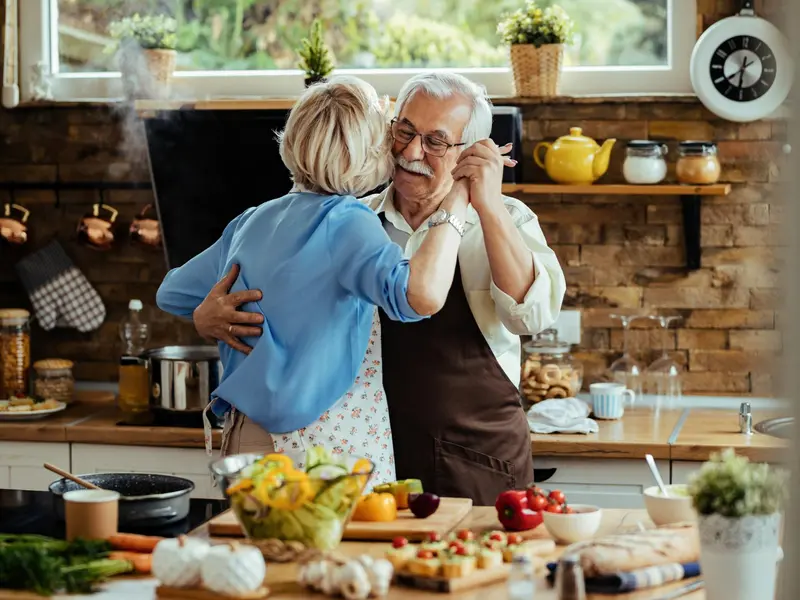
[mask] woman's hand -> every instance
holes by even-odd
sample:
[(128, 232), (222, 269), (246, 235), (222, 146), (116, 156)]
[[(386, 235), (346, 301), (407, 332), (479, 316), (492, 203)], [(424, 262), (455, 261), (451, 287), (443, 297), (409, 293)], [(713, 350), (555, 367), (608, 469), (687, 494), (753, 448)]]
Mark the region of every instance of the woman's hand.
[(263, 314), (244, 312), (237, 310), (242, 304), (259, 301), (262, 297), (261, 290), (246, 290), (233, 293), (229, 292), (239, 273), (239, 266), (234, 264), (228, 274), (214, 286), (205, 299), (193, 312), (193, 322), (198, 333), (205, 339), (211, 341), (222, 341), (241, 353), (249, 354), (252, 348), (240, 340), (239, 337), (258, 336), (262, 333), (261, 327), (255, 326), (263, 323)]

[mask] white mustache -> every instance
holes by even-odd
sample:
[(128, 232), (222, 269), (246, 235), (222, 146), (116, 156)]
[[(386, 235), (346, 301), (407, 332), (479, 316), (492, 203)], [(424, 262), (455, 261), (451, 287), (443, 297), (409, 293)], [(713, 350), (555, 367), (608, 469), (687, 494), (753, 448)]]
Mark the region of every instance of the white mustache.
[(397, 155), (395, 159), (396, 164), (405, 170), (428, 177), (433, 177), (434, 174), (432, 168), (421, 161), (416, 161), (410, 162), (400, 155)]

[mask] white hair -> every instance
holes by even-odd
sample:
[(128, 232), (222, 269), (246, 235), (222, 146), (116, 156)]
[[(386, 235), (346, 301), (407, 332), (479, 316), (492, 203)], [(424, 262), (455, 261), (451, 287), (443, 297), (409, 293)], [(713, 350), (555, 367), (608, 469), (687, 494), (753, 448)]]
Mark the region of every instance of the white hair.
[(374, 88), (362, 80), (351, 76), (334, 76), (329, 81), (311, 86), (305, 91), (291, 110), (284, 130), (278, 134), (280, 156), (290, 172), (296, 189), (319, 193), (362, 196), (387, 181), (392, 175), (394, 164), (391, 154), (391, 138), (388, 125), (389, 99), (380, 100)]
[(416, 93), (420, 92), (435, 98), (445, 99), (455, 96), (463, 96), (471, 105), (471, 116), (463, 131), (461, 142), (469, 146), (480, 140), (491, 137), (492, 119), (492, 106), (484, 87), (457, 73), (441, 71), (433, 71), (415, 75), (404, 84), (397, 97), (395, 107), (395, 116), (399, 116), (404, 105), (413, 98)]

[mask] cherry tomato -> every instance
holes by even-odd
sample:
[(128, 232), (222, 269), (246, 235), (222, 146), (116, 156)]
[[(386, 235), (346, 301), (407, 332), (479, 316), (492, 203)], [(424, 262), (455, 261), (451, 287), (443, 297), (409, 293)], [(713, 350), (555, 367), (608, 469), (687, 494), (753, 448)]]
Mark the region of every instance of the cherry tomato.
[(437, 542), (441, 541), (441, 535), (437, 532), (430, 532), (428, 535), (428, 541), (431, 542)]
[(548, 504), (548, 500), (542, 495), (534, 495), (529, 501), (529, 505), (531, 510), (538, 511), (544, 510)]
[(468, 555), (468, 551), (466, 547), (462, 545), (463, 546), (458, 547), (456, 551), (456, 555), (464, 556)]
[(539, 496), (546, 496), (546, 495), (545, 491), (541, 488), (537, 486), (534, 485), (529, 488), (528, 488), (532, 495)]
[(467, 529), (463, 529), (458, 532), (457, 536), (459, 540), (470, 541), (474, 539), (474, 535), (472, 531)]
[(459, 540), (454, 540), (449, 543), (449, 548), (453, 549), (454, 548), (456, 549), (464, 547), (463, 541)]
[(565, 503), (566, 499), (564, 493), (559, 490), (554, 490), (549, 493), (549, 498), (553, 500), (559, 504)]
[(434, 555), (433, 551), (429, 550), (420, 550), (417, 554), (417, 558), (422, 559), (433, 559)]
[(573, 509), (569, 506), (565, 504), (564, 506), (563, 504), (563, 512), (567, 514), (574, 514), (574, 509)]
[(551, 501), (545, 510), (548, 512), (555, 513), (562, 513), (563, 511), (562, 505), (554, 501)]
[(509, 545), (520, 544), (522, 541), (522, 537), (518, 534), (509, 534), (507, 540), (507, 541)]
[(495, 532), (491, 534), (490, 533), (489, 539), (495, 541), (503, 541), (506, 537), (504, 533), (500, 532)]
[(396, 549), (398, 549), (406, 546), (409, 542), (407, 538), (403, 537), (395, 537), (392, 542), (392, 547)]

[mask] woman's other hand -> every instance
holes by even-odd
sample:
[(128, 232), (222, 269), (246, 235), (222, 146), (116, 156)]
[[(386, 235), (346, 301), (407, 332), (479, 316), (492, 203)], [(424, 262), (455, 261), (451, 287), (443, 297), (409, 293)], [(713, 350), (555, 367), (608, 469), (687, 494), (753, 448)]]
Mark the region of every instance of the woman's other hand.
[(237, 310), (244, 303), (260, 301), (263, 295), (260, 290), (247, 290), (229, 293), (239, 274), (239, 265), (233, 265), (230, 271), (211, 290), (204, 300), (193, 312), (193, 322), (198, 333), (205, 339), (211, 341), (222, 341), (241, 353), (249, 354), (253, 349), (238, 338), (261, 335), (262, 331), (263, 315)]

